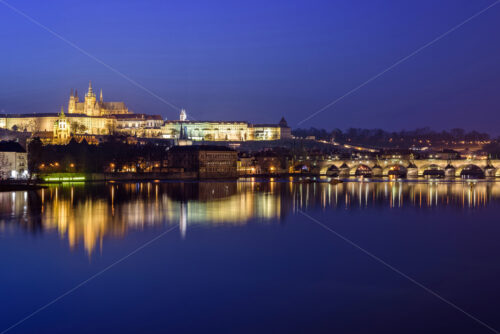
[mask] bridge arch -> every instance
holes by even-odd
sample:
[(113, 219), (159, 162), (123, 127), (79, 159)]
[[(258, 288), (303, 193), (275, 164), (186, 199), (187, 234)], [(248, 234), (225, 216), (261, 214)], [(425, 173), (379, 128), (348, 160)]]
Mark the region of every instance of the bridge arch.
[(389, 164), (383, 168), (383, 172), (382, 175), (385, 176), (392, 176), (390, 175), (399, 176), (406, 176), (407, 174), (407, 169), (404, 165), (400, 164)]
[(443, 167), (435, 163), (431, 163), (422, 167), (421, 174), (421, 175), (429, 177), (444, 177), (445, 175), (445, 171)]
[(372, 173), (372, 168), (370, 167), (366, 164), (357, 164), (353, 166), (352, 166), (349, 174), (352, 176), (372, 176), (373, 172)]
[(484, 169), (475, 164), (469, 163), (468, 164), (464, 164), (460, 166), (456, 169), (456, 175), (465, 178), (481, 178), (485, 177), (485, 174)]
[(325, 172), (323, 173), (326, 174), (328, 176), (338, 176), (340, 175), (340, 171), (338, 167), (334, 164), (331, 165), (327, 167)]

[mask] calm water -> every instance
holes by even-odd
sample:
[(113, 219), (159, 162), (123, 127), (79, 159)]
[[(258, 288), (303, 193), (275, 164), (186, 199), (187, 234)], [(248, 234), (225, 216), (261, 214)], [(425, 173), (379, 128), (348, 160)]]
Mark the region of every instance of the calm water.
[(335, 234), (339, 234), (406, 274), (493, 328), (500, 330), (500, 182), (350, 182), (338, 185), (292, 183), (282, 179), (277, 182), (246, 182), (143, 183), (92, 185), (62, 185), (32, 193), (22, 192), (0, 193), (0, 333), (30, 314), (96, 274), (100, 274), (7, 332), (10, 333), (384, 333), (488, 333), (492, 331), (385, 266)]

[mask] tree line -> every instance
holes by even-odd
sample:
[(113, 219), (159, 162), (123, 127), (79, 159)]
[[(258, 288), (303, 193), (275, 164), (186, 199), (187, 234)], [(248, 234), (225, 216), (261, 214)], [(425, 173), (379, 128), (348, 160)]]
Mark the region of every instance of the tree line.
[(148, 162), (155, 161), (159, 162), (166, 159), (167, 146), (150, 143), (144, 144), (128, 144), (116, 136), (111, 138), (107, 141), (98, 145), (90, 145), (84, 140), (78, 144), (73, 138), (68, 145), (45, 145), (44, 147), (39, 139), (35, 138), (30, 142), (28, 150), (29, 154), (28, 158), (30, 170), (35, 173), (47, 171), (56, 172), (81, 172), (88, 173), (105, 171), (112, 164), (114, 170), (120, 170), (125, 166), (133, 165), (138, 172), (142, 171), (139, 162), (144, 161)]
[(491, 141), (490, 134), (474, 131), (469, 131), (459, 128), (452, 129), (448, 131), (434, 131), (428, 127), (411, 130), (404, 130), (396, 132), (392, 132), (379, 129), (372, 129), (350, 128), (344, 131), (337, 129), (330, 131), (323, 129), (312, 128), (306, 129), (296, 129), (292, 131), (293, 136), (304, 138), (309, 136), (313, 136), (317, 139), (330, 141), (331, 140), (345, 144), (353, 144), (364, 145), (374, 147), (389, 147), (393, 148), (408, 147), (415, 145), (438, 144), (445, 144), (449, 146), (458, 145), (463, 143)]

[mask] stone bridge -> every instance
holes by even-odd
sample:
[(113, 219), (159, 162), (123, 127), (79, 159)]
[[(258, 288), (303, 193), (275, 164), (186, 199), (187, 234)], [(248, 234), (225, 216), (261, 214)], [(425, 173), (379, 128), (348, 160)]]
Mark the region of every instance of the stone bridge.
[(433, 159), (416, 160), (406, 159), (388, 159), (384, 160), (368, 159), (353, 160), (349, 159), (328, 159), (324, 160), (299, 160), (294, 163), (294, 171), (304, 171), (316, 174), (335, 176), (387, 176), (391, 175), (406, 176), (445, 176), (449, 177), (458, 176), (482, 176), (491, 177), (500, 176), (500, 160), (480, 159), (463, 159), (455, 160)]

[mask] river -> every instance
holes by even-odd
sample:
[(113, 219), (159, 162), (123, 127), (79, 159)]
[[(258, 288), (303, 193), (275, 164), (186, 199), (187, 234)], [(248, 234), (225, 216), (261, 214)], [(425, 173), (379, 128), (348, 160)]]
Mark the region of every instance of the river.
[(386, 180), (371, 182), (352, 180), (336, 185), (325, 183), (295, 183), (288, 179), (263, 180), (245, 179), (231, 182), (161, 182), (54, 185), (36, 192), (0, 192), (0, 333), (116, 333), (279, 333), (491, 333), (500, 328), (500, 265), (500, 182), (485, 180), (470, 181)]

